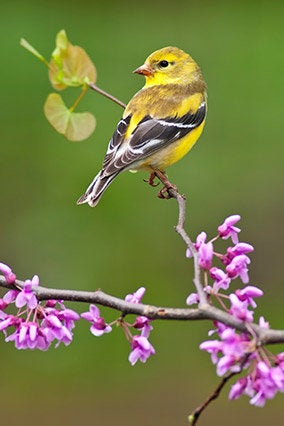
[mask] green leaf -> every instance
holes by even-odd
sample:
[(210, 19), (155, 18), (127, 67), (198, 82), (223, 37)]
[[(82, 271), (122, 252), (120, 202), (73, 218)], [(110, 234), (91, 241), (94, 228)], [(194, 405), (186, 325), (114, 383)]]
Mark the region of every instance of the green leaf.
[(80, 113), (76, 113), (67, 108), (62, 99), (60, 95), (56, 93), (53, 93), (48, 96), (44, 106), (44, 112), (46, 117), (49, 122), (59, 133), (64, 135), (68, 140), (73, 141), (81, 141), (89, 137), (93, 132), (95, 128), (96, 124), (95, 117), (91, 113), (87, 112)]
[(97, 75), (95, 66), (83, 48), (73, 45), (69, 42), (65, 31), (61, 30), (56, 37), (56, 47), (52, 54), (52, 57), (49, 66), (49, 76), (51, 83), (55, 89), (62, 90), (68, 87), (76, 87), (85, 85), (91, 82), (95, 82)]
[(62, 50), (63, 52), (67, 50), (68, 44), (68, 39), (65, 30), (61, 30), (56, 36), (56, 47), (52, 54), (52, 58), (56, 59), (58, 55), (59, 57)]
[(20, 41), (20, 45), (25, 48), (25, 49), (31, 53), (40, 60), (46, 65), (49, 67), (49, 64), (47, 60), (31, 45), (30, 44), (28, 41), (23, 38), (21, 38)]

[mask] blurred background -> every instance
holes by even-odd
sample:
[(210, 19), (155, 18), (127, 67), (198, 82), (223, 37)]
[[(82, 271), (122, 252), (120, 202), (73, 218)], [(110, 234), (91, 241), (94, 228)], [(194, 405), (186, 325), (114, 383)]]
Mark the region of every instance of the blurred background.
[[(283, 99), (284, 95), (283, 24), (284, 3), (279, 1), (173, 1), (165, 0), (134, 2), (117, 0), (95, 1), (3, 1), (0, 14), (1, 54), (1, 112), (0, 173), (1, 195), (0, 224), (0, 260), (12, 266), (20, 280), (39, 274), (42, 285), (60, 288), (94, 290), (98, 288), (121, 298), (143, 285), (147, 288), (145, 303), (185, 307), (185, 299), (192, 290), (192, 265), (185, 255), (185, 245), (172, 229), (178, 219), (176, 202), (156, 199), (157, 190), (143, 183), (144, 173), (122, 174), (108, 190), (96, 209), (74, 204), (100, 167), (109, 139), (122, 112), (120, 107), (90, 90), (80, 106), (81, 111), (90, 110), (96, 115), (97, 128), (93, 136), (81, 144), (68, 142), (51, 128), (43, 114), (43, 104), (51, 89), (45, 67), (18, 44), (23, 36), (48, 59), (52, 51), (56, 33), (64, 28), (71, 42), (85, 48), (97, 67), (99, 86), (126, 102), (145, 84), (139, 76), (131, 74), (152, 51), (168, 45), (175, 45), (189, 52), (200, 65), (208, 85), (209, 111), (204, 133), (190, 155), (168, 170), (170, 178), (188, 198), (187, 228), (193, 239), (203, 229), (212, 237), (226, 215), (241, 214), (241, 240), (255, 245), (250, 271), (251, 283), (263, 288), (265, 296), (259, 303), (259, 314), (263, 314), (274, 328), (283, 328), (282, 221), (284, 212), (283, 189)], [(18, 351), (11, 344), (1, 344), (1, 417), (4, 424), (76, 425), (82, 422), (103, 426), (160, 425), (187, 425), (187, 416), (213, 389), (218, 381), (208, 355), (199, 351), (198, 344), (206, 338), (210, 323), (156, 322), (151, 341), (158, 353), (144, 365), (130, 366), (127, 360), (129, 347), (120, 328), (99, 339), (92, 336), (86, 323), (77, 326), (73, 344), (46, 352)], [(259, 425), (283, 423), (283, 397), (276, 398), (263, 409), (251, 407), (245, 397), (235, 402), (227, 402), (228, 387), (200, 419), (201, 425), (222, 424), (239, 425), (254, 422)], [(62, 95), (71, 104), (78, 94), (75, 90)], [(102, 309), (109, 322), (116, 318), (116, 312)], [(82, 312), (87, 306), (72, 306)]]

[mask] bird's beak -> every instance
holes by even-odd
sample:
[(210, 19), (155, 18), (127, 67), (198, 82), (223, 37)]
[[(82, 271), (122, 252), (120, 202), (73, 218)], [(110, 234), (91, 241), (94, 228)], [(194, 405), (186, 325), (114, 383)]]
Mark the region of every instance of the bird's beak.
[(148, 77), (149, 76), (153, 76), (153, 71), (147, 63), (144, 64), (132, 72), (134, 72), (134, 73), (143, 75)]

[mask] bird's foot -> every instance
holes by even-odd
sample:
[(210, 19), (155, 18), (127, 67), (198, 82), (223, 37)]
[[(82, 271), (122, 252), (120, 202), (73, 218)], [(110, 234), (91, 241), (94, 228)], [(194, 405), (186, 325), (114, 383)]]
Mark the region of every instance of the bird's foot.
[(177, 195), (176, 194), (178, 191), (177, 187), (170, 182), (164, 172), (160, 171), (161, 170), (156, 169), (153, 174), (164, 184), (163, 188), (158, 192), (157, 196), (162, 199), (168, 199), (173, 198)]
[(163, 199), (169, 199), (174, 197), (174, 196), (171, 192), (171, 190), (175, 192), (177, 192), (177, 188), (176, 186), (171, 184), (172, 185), (166, 185), (158, 192), (157, 197)]
[(157, 176), (156, 175), (154, 172), (152, 172), (149, 177), (148, 179), (144, 179), (144, 182), (148, 183), (150, 186), (155, 187), (159, 185), (161, 183), (159, 182), (155, 183), (154, 181)]
[[(150, 185), (150, 186), (155, 187), (159, 185), (159, 183), (162, 182), (164, 186), (163, 187), (157, 194), (158, 198), (165, 199), (175, 198), (178, 191), (177, 187), (170, 182), (167, 178), (166, 174), (163, 172), (157, 169), (153, 169), (148, 179), (144, 179), (144, 181)], [(155, 178), (160, 179), (158, 180), (161, 182), (155, 183)]]

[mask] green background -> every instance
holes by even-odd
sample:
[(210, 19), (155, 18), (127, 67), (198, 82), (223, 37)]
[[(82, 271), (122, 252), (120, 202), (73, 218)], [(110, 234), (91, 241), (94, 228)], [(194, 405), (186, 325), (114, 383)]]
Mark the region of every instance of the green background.
[[(75, 202), (100, 167), (108, 141), (122, 113), (121, 108), (93, 92), (89, 92), (79, 108), (92, 111), (98, 120), (95, 134), (86, 142), (70, 143), (52, 129), (43, 116), (43, 104), (51, 89), (44, 66), (19, 46), (19, 38), (24, 37), (48, 58), (54, 47), (55, 34), (64, 27), (72, 43), (83, 46), (96, 64), (98, 75), (97, 84), (127, 103), (144, 82), (131, 72), (153, 51), (167, 45), (175, 45), (191, 53), (201, 67), (208, 86), (209, 108), (207, 123), (201, 139), (190, 155), (168, 170), (169, 176), (188, 197), (187, 227), (193, 239), (203, 229), (213, 236), (218, 225), (230, 214), (241, 213), (242, 240), (255, 245), (250, 269), (251, 283), (263, 288), (265, 296), (259, 303), (258, 315), (263, 314), (275, 328), (283, 328), (282, 221), (284, 211), (283, 194), (283, 17), (284, 7), (281, 1), (147, 1), (140, 2), (108, 1), (7, 1), (2, 4), (0, 18), (1, 52), (1, 131), (0, 154), (1, 162), (0, 259), (13, 267), (19, 278), (26, 279), (38, 273), (42, 284), (51, 287), (92, 290), (99, 288), (120, 298), (142, 286), (148, 287), (144, 302), (159, 305), (184, 306), (186, 297), (192, 290), (192, 265), (185, 257), (185, 246), (172, 229), (178, 217), (175, 201), (163, 201), (156, 198), (156, 190), (143, 183), (144, 173), (122, 174), (108, 190), (98, 207), (76, 206)], [(130, 366), (128, 362), (129, 347), (120, 328), (99, 339), (90, 334), (86, 323), (77, 326), (73, 344), (46, 352), (16, 351), (12, 344), (1, 344), (1, 419), (4, 424), (76, 425), (82, 423), (98, 425), (187, 425), (186, 417), (213, 389), (218, 381), (208, 355), (199, 351), (198, 344), (206, 338), (210, 323), (156, 322), (150, 339), (158, 352), (144, 365)], [(228, 387), (201, 419), (201, 425), (222, 424), (280, 424), (283, 420), (283, 396), (279, 396), (263, 409), (251, 407), (245, 397), (235, 402), (227, 402)], [(75, 90), (64, 94), (70, 105), (78, 94)], [(116, 318), (115, 311), (103, 310), (108, 322)], [(87, 310), (87, 306), (78, 306), (79, 311)]]

